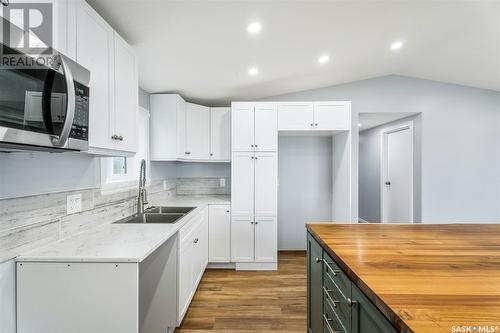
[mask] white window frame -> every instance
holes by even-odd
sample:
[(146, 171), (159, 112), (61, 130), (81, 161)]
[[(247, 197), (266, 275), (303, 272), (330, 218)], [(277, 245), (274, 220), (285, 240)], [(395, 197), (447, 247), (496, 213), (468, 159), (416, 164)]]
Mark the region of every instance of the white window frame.
[[(150, 114), (148, 110), (140, 106), (138, 109), (138, 146), (138, 151), (135, 155), (127, 156), (127, 173), (117, 175), (113, 174), (113, 161), (114, 157), (109, 157), (101, 158), (101, 188), (102, 192), (109, 193), (125, 191), (137, 186), (139, 171), (138, 167), (140, 163), (139, 159), (145, 158), (146, 162), (147, 178), (149, 181), (149, 168), (150, 164), (149, 155), (149, 124)], [(142, 124), (146, 125), (144, 130), (140, 128)]]

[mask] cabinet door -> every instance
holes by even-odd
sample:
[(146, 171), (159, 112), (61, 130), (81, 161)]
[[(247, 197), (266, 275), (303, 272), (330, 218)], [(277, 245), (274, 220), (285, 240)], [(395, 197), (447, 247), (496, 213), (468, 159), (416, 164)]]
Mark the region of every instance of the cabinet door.
[(150, 156), (152, 161), (171, 160), (176, 160), (177, 156), (177, 107), (180, 96), (172, 94), (152, 94), (150, 97)]
[(177, 107), (177, 158), (182, 159), (186, 158), (186, 117), (187, 103), (179, 96)]
[(396, 333), (397, 331), (392, 325), (384, 316), (358, 288), (352, 283), (352, 299), (358, 303), (352, 308), (352, 333)]
[(255, 106), (255, 138), (254, 143), (255, 151), (277, 151), (278, 141), (277, 112), (275, 103), (257, 103)]
[[(77, 62), (86, 68), (91, 72), (90, 82), (89, 123), (89, 145), (94, 148), (113, 149), (114, 147), (111, 137), (114, 133), (110, 133), (115, 129), (111, 124), (111, 113), (114, 108), (114, 93), (113, 89), (114, 85), (113, 71), (114, 67), (113, 47), (114, 41), (114, 30), (84, 1), (78, 1), (77, 8), (76, 23), (77, 27), (76, 32), (76, 56)], [(137, 91), (133, 94), (137, 95)]]
[(131, 47), (115, 32), (114, 35), (114, 87), (115, 105), (114, 112), (111, 113), (111, 124), (114, 124), (114, 133), (118, 135), (120, 139), (114, 141), (117, 150), (132, 152), (136, 152), (138, 139), (137, 134), (138, 93), (138, 88), (137, 67), (135, 54)]
[(230, 240), (230, 205), (209, 205), (209, 242), (208, 240), (209, 247), (209, 262), (230, 262), (230, 249), (231, 245)]
[(210, 109), (210, 159), (217, 161), (229, 161), (231, 153), (231, 113), (230, 108), (219, 107)]
[(315, 129), (320, 130), (350, 130), (350, 102), (318, 102), (314, 104), (314, 119)]
[(323, 332), (323, 292), (322, 287), (323, 283), (322, 270), (322, 249), (312, 236), (308, 232), (307, 239), (307, 293), (308, 307), (307, 305), (308, 313), (308, 333), (319, 333)]
[(278, 162), (277, 153), (255, 153), (255, 217), (270, 217), (277, 216), (278, 168)]
[(235, 152), (232, 154), (231, 173), (231, 204), (232, 216), (254, 216), (254, 163), (255, 165), (254, 153), (250, 152)]
[(178, 309), (179, 313), (178, 315), (179, 319), (178, 322), (180, 323), (189, 305), (191, 295), (193, 287), (192, 288), (194, 271), (193, 270), (195, 262), (195, 251), (194, 244), (189, 243), (182, 247), (181, 246), (179, 257), (179, 278), (178, 283), (179, 287), (178, 296), (179, 305)]
[(254, 262), (254, 222), (252, 217), (232, 217), (231, 226), (231, 262)]
[(314, 123), (314, 114), (313, 116), (314, 108), (313, 103), (295, 102), (288, 102), (286, 103), (280, 103), (278, 106), (278, 128), (280, 131), (307, 130), (312, 130)]
[(185, 159), (200, 160), (208, 160), (210, 152), (210, 109), (207, 107), (190, 103), (186, 103), (186, 133), (185, 137), (186, 143), (186, 154)]
[(254, 108), (253, 104), (249, 103), (233, 103), (231, 110), (232, 134), (231, 138), (232, 147), (232, 151), (253, 151), (254, 139)]
[(277, 262), (277, 219), (274, 217), (264, 218), (255, 218), (255, 262)]

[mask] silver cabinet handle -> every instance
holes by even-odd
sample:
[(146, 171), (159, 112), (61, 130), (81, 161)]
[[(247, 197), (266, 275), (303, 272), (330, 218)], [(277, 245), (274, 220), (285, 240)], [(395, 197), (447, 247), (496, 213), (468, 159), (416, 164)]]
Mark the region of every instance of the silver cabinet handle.
[(4, 6), (8, 6), (10, 4), (9, 0), (1, 0), (2, 5)]
[(330, 263), (328, 263), (324, 258), (323, 261), (326, 265), (327, 267), (327, 271), (328, 269), (334, 274), (332, 275), (336, 276), (341, 273), (339, 270), (335, 270), (331, 268)]
[(254, 222), (252, 221), (249, 223), (254, 224)]
[(197, 241), (200, 239), (197, 238), (193, 240), (193, 244), (194, 242), (195, 244), (199, 242)]
[(329, 293), (334, 291), (332, 290), (327, 289), (324, 285), (323, 288), (325, 294), (329, 300), (332, 304), (335, 309), (340, 302), (336, 300), (333, 300), (330, 295)]
[(315, 125), (312, 123), (310, 123), (310, 127), (313, 127)]
[(323, 314), (323, 318), (325, 322), (327, 325), (328, 331), (331, 333), (341, 333), (338, 331), (334, 331), (330, 324), (331, 321), (333, 321), (333, 319), (328, 318), (326, 314)]
[(118, 136), (115, 134), (111, 136), (111, 139), (116, 140), (118, 139)]
[(119, 141), (123, 141), (123, 136), (119, 136), (118, 139)]
[(352, 307), (356, 305), (357, 303), (358, 302), (349, 298), (347, 298), (347, 303), (349, 307)]
[(230, 211), (228, 210), (225, 211), (228, 213), (230, 213)]
[(251, 159), (254, 159), (254, 156), (251, 156)]
[(73, 124), (75, 109), (76, 102), (75, 93), (75, 87), (72, 73), (69, 67), (64, 59), (62, 55), (58, 55), (59, 64), (62, 68), (65, 78), (66, 85), (67, 91), (67, 103), (65, 119), (60, 135), (52, 137), (52, 144), (57, 147), (61, 147), (65, 145), (70, 133)]
[(256, 148), (259, 146), (256, 144), (253, 146)]
[(256, 224), (258, 224), (257, 220), (255, 223)]
[(190, 152), (185, 152), (186, 155), (190, 155), (192, 153)]
[(214, 154), (212, 153), (210, 153), (210, 156), (214, 156)]
[(315, 262), (318, 263), (319, 263), (323, 260), (319, 258), (315, 258)]
[(317, 127), (318, 125), (318, 123), (315, 123), (314, 126)]

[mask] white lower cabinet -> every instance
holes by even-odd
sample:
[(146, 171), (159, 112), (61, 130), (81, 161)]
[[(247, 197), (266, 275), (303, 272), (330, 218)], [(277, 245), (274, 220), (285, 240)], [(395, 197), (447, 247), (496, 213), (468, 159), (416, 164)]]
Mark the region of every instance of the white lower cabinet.
[(277, 221), (276, 217), (263, 217), (255, 219), (255, 262), (277, 262)]
[(230, 215), (230, 205), (209, 205), (209, 262), (214, 263), (226, 263), (230, 262), (230, 222), (231, 224)]
[(231, 223), (231, 262), (254, 262), (254, 224), (253, 217), (233, 217)]
[(178, 278), (178, 307), (177, 326), (180, 325), (192, 299), (206, 267), (208, 263), (208, 207), (200, 212), (185, 226), (179, 231), (179, 239)]

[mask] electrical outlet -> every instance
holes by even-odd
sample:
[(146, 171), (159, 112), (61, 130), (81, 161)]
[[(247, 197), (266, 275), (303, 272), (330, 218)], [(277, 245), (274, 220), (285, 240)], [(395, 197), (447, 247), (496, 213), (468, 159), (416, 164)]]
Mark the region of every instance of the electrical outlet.
[(167, 180), (163, 180), (163, 190), (167, 190)]
[(226, 185), (225, 178), (220, 178), (219, 186), (221, 187), (225, 187)]
[(78, 213), (82, 211), (82, 197), (81, 192), (80, 194), (76, 194), (67, 196), (67, 215)]

